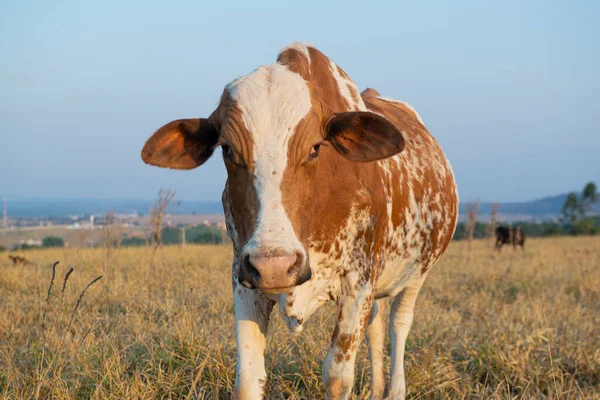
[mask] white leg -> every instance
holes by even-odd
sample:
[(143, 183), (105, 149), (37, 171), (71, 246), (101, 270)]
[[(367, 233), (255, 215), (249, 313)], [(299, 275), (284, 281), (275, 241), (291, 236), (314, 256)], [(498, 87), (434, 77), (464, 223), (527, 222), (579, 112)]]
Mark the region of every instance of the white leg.
[(241, 400), (254, 399), (263, 399), (266, 374), (264, 363), (264, 356), (266, 348), (266, 340), (269, 318), (274, 303), (259, 292), (248, 289), (236, 283), (234, 287), (234, 303), (236, 323), (237, 360), (235, 389), (233, 398)]
[(371, 364), (371, 400), (379, 400), (383, 399), (385, 387), (385, 381), (383, 361), (384, 355), (385, 325), (383, 315), (383, 309), (381, 301), (375, 301), (372, 310), (368, 325), (366, 331), (366, 337), (368, 345)]
[(352, 391), (354, 381), (356, 357), (362, 336), (369, 319), (373, 302), (372, 288), (365, 285), (353, 296), (345, 296), (340, 301), (340, 310), (338, 320), (333, 335), (331, 345), (323, 364), (323, 378), (327, 399), (348, 399)]
[(397, 295), (392, 304), (390, 314), (390, 326), (389, 328), (392, 346), (391, 353), (390, 391), (388, 399), (401, 400), (405, 399), (406, 393), (406, 389), (404, 369), (404, 354), (406, 341), (413, 319), (413, 312), (416, 299), (423, 281), (419, 281), (418, 285), (407, 287)]

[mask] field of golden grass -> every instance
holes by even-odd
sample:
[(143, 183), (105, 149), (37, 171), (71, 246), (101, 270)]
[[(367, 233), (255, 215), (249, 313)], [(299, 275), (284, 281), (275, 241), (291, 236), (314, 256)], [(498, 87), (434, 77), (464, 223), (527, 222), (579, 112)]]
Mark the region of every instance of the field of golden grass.
[[(150, 268), (150, 249), (144, 248), (118, 250), (105, 268), (103, 249), (38, 250), (22, 253), (39, 266), (13, 266), (5, 253), (0, 254), (0, 399), (89, 399), (214, 399), (229, 398), (235, 375), (235, 349), (230, 272), (231, 250), (227, 247), (189, 246), (165, 248), (154, 268)], [(438, 398), (465, 399), (600, 398), (600, 237), (529, 240), (524, 253), (506, 247), (500, 255), (492, 251), (490, 242), (474, 241), (470, 252), (466, 243), (454, 243), (433, 269), (417, 301), (414, 326), (408, 339), (406, 361), (408, 397), (416, 399)], [(334, 305), (327, 305), (309, 319), (301, 336), (290, 335), (278, 316), (273, 314), (266, 360), (268, 373), (268, 399), (322, 399), (321, 368), (334, 323)], [(369, 364), (364, 344), (358, 359), (355, 398), (369, 398)], [(89, 287), (75, 313), (74, 308), (84, 287), (100, 274), (104, 277)], [(49, 301), (46, 301), (54, 260), (59, 261)], [(64, 275), (71, 266), (73, 270), (62, 293)]]

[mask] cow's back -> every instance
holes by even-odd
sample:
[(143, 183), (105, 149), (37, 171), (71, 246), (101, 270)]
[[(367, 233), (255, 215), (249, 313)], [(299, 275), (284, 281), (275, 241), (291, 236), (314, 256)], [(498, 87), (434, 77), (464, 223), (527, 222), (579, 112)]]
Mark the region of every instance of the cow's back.
[(425, 127), (420, 117), (412, 107), (399, 101), (379, 97), (373, 92), (363, 92), (363, 98), (368, 109), (385, 116), (404, 132), (406, 146), (403, 152), (393, 157), (377, 162), (382, 173), (387, 215), (387, 223), (383, 249), (385, 253), (385, 265), (377, 284), (378, 296), (394, 295), (408, 280), (421, 278), (439, 258), (449, 244), (455, 231), (458, 213), (458, 195), (452, 169), (441, 148)]

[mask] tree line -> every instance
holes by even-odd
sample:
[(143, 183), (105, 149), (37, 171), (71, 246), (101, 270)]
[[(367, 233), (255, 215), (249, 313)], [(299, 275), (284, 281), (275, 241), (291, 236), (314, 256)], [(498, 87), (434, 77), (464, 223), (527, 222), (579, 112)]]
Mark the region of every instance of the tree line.
[[(511, 223), (512, 227), (520, 226), (528, 237), (540, 237), (560, 235), (593, 235), (600, 231), (600, 215), (593, 215), (593, 207), (600, 199), (595, 182), (588, 182), (580, 193), (572, 192), (567, 195), (560, 216), (557, 221), (530, 222), (522, 221), (516, 221)], [(485, 238), (495, 234), (488, 223), (479, 222), (475, 222), (472, 228), (473, 232), (473, 238)], [(469, 223), (464, 223), (460, 222), (457, 226), (453, 239), (458, 240), (465, 239), (469, 234)], [(494, 225), (509, 225), (500, 223)]]
[[(223, 232), (219, 228), (203, 225), (197, 225), (199, 226), (185, 227), (185, 242), (192, 244), (219, 244), (223, 243)], [(161, 236), (162, 244), (167, 245), (180, 244), (182, 240), (181, 237), (181, 227), (168, 227), (161, 230)], [(148, 244), (149, 238), (137, 237), (130, 238), (124, 238), (121, 242), (121, 246), (143, 246)]]
[(594, 234), (598, 229), (597, 218), (589, 216), (593, 211), (593, 206), (598, 202), (600, 197), (597, 191), (596, 183), (592, 182), (588, 182), (584, 187), (581, 193), (572, 192), (568, 194), (562, 209), (560, 221), (563, 226), (566, 227), (567, 232), (573, 234)]
[(17, 245), (14, 250), (27, 250), (32, 249), (47, 248), (64, 247), (65, 245), (64, 239), (62, 237), (54, 236), (47, 236), (42, 239), (41, 245), (33, 244), (29, 244), (25, 243)]

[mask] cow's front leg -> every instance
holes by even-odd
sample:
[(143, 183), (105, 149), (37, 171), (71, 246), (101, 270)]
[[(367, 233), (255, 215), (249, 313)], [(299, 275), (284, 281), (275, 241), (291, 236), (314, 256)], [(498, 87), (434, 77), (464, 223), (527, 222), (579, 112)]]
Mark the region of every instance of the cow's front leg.
[(274, 302), (268, 299), (260, 292), (248, 289), (236, 283), (234, 289), (234, 303), (236, 323), (237, 360), (234, 398), (242, 400), (249, 399), (262, 399), (266, 378), (264, 359), (269, 318)]
[(398, 400), (403, 400), (406, 396), (406, 389), (404, 369), (404, 356), (406, 341), (408, 335), (413, 321), (414, 309), (415, 303), (422, 284), (425, 277), (421, 280), (405, 288), (395, 298), (392, 304), (390, 314), (390, 323), (389, 330), (392, 344), (391, 355), (390, 388), (389, 399)]
[(326, 394), (328, 399), (348, 399), (353, 387), (354, 381), (356, 357), (363, 334), (371, 313), (374, 299), (372, 287), (368, 287), (369, 283), (366, 283), (351, 295), (342, 296), (339, 303), (340, 309), (337, 323), (333, 334), (330, 348), (323, 364), (323, 377)]
[(371, 364), (371, 400), (382, 400), (383, 398), (385, 387), (384, 364), (383, 365), (384, 357), (385, 323), (383, 315), (384, 311), (383, 303), (380, 301), (374, 301), (370, 318), (366, 331), (366, 337), (368, 345)]

